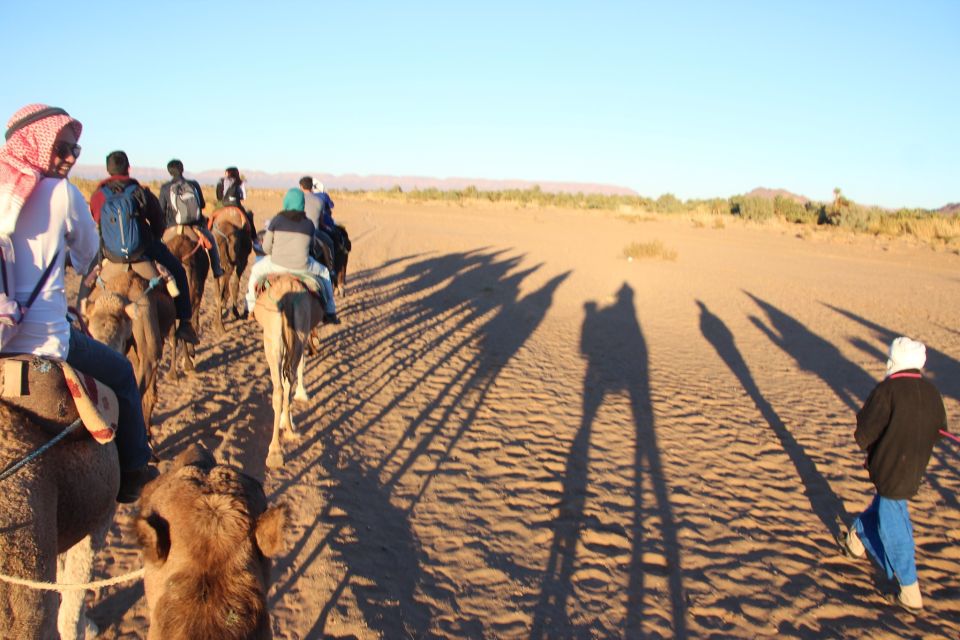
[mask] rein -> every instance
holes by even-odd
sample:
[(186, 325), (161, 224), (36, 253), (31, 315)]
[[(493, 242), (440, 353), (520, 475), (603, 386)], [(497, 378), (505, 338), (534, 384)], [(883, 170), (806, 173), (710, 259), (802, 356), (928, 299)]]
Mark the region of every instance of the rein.
[[(902, 373), (894, 373), (887, 377), (887, 379), (896, 379), (900, 378), (917, 379), (923, 378), (921, 374), (900, 372)], [(952, 434), (945, 430), (941, 429), (939, 430), (939, 434), (947, 437), (960, 444), (960, 438)]]
[(181, 258), (181, 262), (185, 262), (190, 258), (200, 249), (202, 245), (202, 241), (200, 240), (199, 233), (197, 242), (194, 247), (191, 251)]
[(82, 424), (82, 420), (79, 418), (69, 426), (46, 443), (22, 459), (12, 464), (0, 474), (0, 483), (11, 476), (24, 466), (37, 458), (68, 435), (79, 428)]

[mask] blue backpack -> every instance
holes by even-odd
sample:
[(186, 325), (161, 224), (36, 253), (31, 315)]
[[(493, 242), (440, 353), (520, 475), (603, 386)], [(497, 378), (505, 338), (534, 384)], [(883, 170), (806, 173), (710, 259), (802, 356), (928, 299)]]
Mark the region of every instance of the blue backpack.
[(111, 261), (124, 263), (135, 262), (140, 258), (146, 249), (144, 225), (141, 220), (141, 210), (146, 204), (140, 185), (133, 183), (120, 190), (115, 190), (106, 185), (100, 188), (105, 198), (101, 209), (100, 220), (101, 243), (105, 256)]

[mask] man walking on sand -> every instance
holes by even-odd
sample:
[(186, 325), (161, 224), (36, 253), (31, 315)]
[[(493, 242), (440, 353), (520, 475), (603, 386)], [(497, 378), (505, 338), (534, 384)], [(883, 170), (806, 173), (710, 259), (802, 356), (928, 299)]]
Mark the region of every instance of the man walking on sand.
[(841, 538), (841, 545), (848, 557), (863, 558), (867, 551), (885, 571), (889, 579), (896, 579), (901, 589), (895, 603), (913, 613), (921, 613), (923, 605), (916, 567), (913, 533), (907, 502), (917, 493), (935, 444), (946, 427), (946, 413), (940, 392), (920, 373), (926, 359), (925, 345), (906, 337), (898, 337), (891, 342), (885, 379), (876, 386), (857, 415), (856, 442), (867, 454), (866, 466), (877, 493), (869, 507), (856, 519), (847, 535)]

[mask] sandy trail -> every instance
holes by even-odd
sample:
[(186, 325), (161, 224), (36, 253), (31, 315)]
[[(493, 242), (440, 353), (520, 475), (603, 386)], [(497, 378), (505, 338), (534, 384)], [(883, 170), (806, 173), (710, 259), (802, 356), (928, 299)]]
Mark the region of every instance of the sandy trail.
[[(960, 412), (960, 333), (953, 327), (960, 298), (959, 257), (898, 241), (890, 242), (781, 228), (715, 227), (685, 219), (655, 220), (612, 214), (490, 206), (411, 205), (342, 198), (336, 209), (354, 241), (347, 297), (339, 302), (344, 325), (327, 330), (323, 353), (308, 362), (310, 403), (298, 407), (299, 442), (287, 446), (288, 464), (275, 474), (264, 467), (272, 420), (269, 377), (257, 324), (230, 321), (226, 338), (204, 333), (197, 374), (176, 384), (160, 381), (158, 454), (166, 459), (196, 441), (262, 479), (269, 495), (292, 506), (288, 553), (276, 563), (270, 601), (276, 638), (327, 638), (956, 637), (960, 634), (960, 448), (952, 442), (938, 444), (925, 485), (911, 506), (927, 613), (917, 618), (882, 603), (891, 586), (867, 561), (853, 562), (838, 555), (832, 537), (871, 500), (872, 491), (852, 437), (854, 413), (883, 372), (886, 344), (900, 332), (927, 342), (929, 372), (945, 396), (949, 416)], [(146, 637), (146, 612), (141, 585), (114, 588), (96, 597), (92, 614), (108, 638)], [(99, 571), (112, 576), (140, 564), (126, 507), (121, 510)], [(677, 260), (623, 260), (626, 244), (656, 240), (677, 252)], [(257, 211), (277, 208), (265, 196)]]

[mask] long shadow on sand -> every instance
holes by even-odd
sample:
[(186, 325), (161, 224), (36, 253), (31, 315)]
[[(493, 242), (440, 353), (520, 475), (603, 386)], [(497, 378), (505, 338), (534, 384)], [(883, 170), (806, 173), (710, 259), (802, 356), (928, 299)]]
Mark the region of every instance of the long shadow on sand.
[[(298, 420), (313, 427), (289, 458), (298, 462), (273, 488), (274, 495), (299, 483), (318, 465), (331, 482), (330, 499), (340, 514), (322, 544), (328, 545), (347, 567), (343, 577), (310, 630), (309, 637), (319, 637), (342, 595), (350, 589), (369, 628), (387, 637), (423, 637), (432, 627), (432, 609), (421, 601), (445, 602), (444, 609), (458, 610), (455, 593), (445, 585), (435, 584), (421, 565), (426, 559), (411, 525), (412, 512), (474, 424), (499, 374), (539, 326), (551, 305), (554, 292), (569, 274), (558, 275), (525, 296), (519, 291), (524, 280), (540, 268), (518, 269), (522, 258), (497, 250), (482, 249), (410, 260), (399, 273), (382, 276), (369, 269), (358, 284), (366, 297), (350, 303), (368, 311), (363, 321), (348, 324), (326, 346), (342, 359), (336, 373), (326, 373), (318, 385), (310, 414)], [(385, 453), (372, 461), (359, 439), (420, 396), (430, 400), (406, 418), (407, 429)], [(277, 597), (296, 589), (295, 583), (320, 557), (320, 549), (301, 548), (294, 570), (276, 588)], [(484, 621), (461, 616), (452, 635), (483, 635)], [(400, 297), (411, 302), (380, 314), (378, 300), (391, 301)], [(418, 470), (413, 491), (403, 481), (415, 466)], [(279, 574), (294, 566), (290, 556), (277, 564)]]
[[(586, 304), (580, 347), (588, 366), (584, 382), (582, 421), (571, 445), (564, 474), (558, 516), (553, 526), (554, 535), (530, 634), (531, 639), (588, 637), (590, 630), (576, 627), (567, 614), (568, 602), (574, 595), (573, 575), (577, 568), (577, 548), (584, 528), (595, 525), (585, 517), (586, 498), (589, 493), (589, 456), (591, 432), (599, 409), (607, 395), (626, 393), (629, 397), (635, 432), (633, 471), (634, 475), (631, 553), (624, 637), (643, 637), (645, 553), (656, 548), (666, 557), (672, 619), (673, 638), (685, 638), (688, 634), (676, 526), (657, 441), (652, 410), (646, 341), (637, 319), (633, 290), (625, 283), (617, 293), (617, 302), (601, 310), (592, 302)], [(646, 482), (657, 502), (653, 510), (645, 511), (642, 498)], [(660, 537), (645, 537), (645, 527), (652, 521), (659, 521)]]
[(803, 448), (789, 431), (773, 407), (762, 394), (735, 342), (734, 336), (721, 319), (710, 312), (704, 303), (697, 300), (700, 311), (700, 326), (702, 334), (713, 347), (730, 370), (737, 378), (779, 440), (795, 467), (804, 487), (804, 491), (814, 512), (834, 537), (840, 532), (836, 523), (838, 515), (845, 523), (848, 519), (844, 506)]

